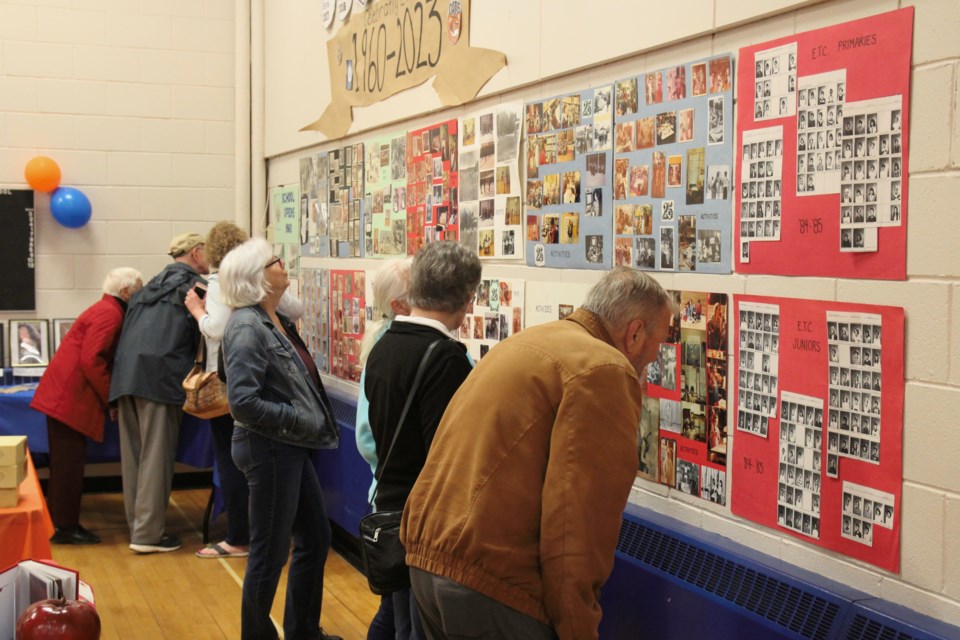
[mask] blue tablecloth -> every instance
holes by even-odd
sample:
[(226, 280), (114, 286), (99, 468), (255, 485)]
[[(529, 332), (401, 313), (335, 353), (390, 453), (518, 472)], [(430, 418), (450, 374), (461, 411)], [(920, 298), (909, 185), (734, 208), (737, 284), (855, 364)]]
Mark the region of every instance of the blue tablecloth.
[[(0, 393), (0, 435), (26, 435), (35, 466), (46, 466), (49, 449), (45, 416), (29, 407), (35, 390), (30, 389), (8, 394)], [(177, 461), (199, 468), (213, 467), (213, 454), (209, 422), (185, 414), (178, 444)], [(106, 419), (104, 440), (101, 444), (88, 439), (87, 463), (115, 462), (120, 460), (118, 424)]]

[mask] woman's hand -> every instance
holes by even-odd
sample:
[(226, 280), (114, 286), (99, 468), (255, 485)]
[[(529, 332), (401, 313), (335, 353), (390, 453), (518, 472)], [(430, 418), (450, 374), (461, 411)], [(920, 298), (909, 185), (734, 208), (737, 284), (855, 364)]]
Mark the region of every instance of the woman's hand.
[(195, 288), (191, 288), (187, 293), (184, 300), (184, 304), (188, 310), (198, 322), (206, 313), (204, 300), (196, 293)]

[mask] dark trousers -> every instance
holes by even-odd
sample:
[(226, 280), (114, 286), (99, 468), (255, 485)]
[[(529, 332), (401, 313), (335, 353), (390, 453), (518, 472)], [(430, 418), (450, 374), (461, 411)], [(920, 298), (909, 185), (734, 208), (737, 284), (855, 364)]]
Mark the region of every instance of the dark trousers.
[(425, 640), (426, 637), (421, 623), (416, 600), (411, 589), (407, 588), (391, 594), (393, 606), (394, 622), (396, 634), (396, 640)]
[(283, 627), (286, 640), (312, 640), (320, 637), (319, 622), (321, 613), (324, 567), (332, 536), (319, 482), (312, 460), (312, 450), (275, 441), (243, 428), (234, 428), (232, 452), (236, 465), (246, 476), (250, 494), (250, 553), (242, 589), (241, 630), (243, 640), (272, 640), (278, 636), (269, 617), (282, 569), (289, 557), (291, 534), (293, 539), (293, 553), (288, 575)]
[(79, 526), (79, 519), (87, 441), (86, 436), (54, 418), (46, 416), (49, 447), (49, 478), (47, 490), (47, 503), (54, 525), (58, 528)]
[(393, 615), (393, 604), (392, 595), (383, 595), (381, 599), (379, 608), (368, 628), (366, 640), (395, 640), (395, 631)]
[(514, 640), (555, 640), (557, 636), (552, 628), (531, 617), (448, 579), (411, 567), (411, 585), (419, 605), (421, 621), (428, 640), (496, 640), (509, 637)]
[(246, 478), (233, 461), (231, 450), (231, 441), (235, 422), (230, 414), (210, 419), (213, 446), (220, 486), (227, 516), (227, 526), (226, 543), (232, 546), (247, 546), (249, 542), (249, 491)]

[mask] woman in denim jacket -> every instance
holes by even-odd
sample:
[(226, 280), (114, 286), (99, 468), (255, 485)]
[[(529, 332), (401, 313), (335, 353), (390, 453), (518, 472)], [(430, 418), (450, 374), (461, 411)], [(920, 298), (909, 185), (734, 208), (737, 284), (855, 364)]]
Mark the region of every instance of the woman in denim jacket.
[(220, 270), (221, 300), (234, 310), (224, 332), (222, 344), (231, 413), (236, 420), (231, 453), (238, 468), (245, 474), (250, 490), (250, 552), (242, 593), (241, 627), (243, 640), (278, 638), (269, 616), (281, 573), (293, 538), (293, 557), (289, 571), (283, 627), (286, 639), (331, 639), (319, 627), (322, 598), (324, 566), (332, 535), (311, 453), (314, 449), (338, 447), (339, 431), (317, 369), (293, 323), (277, 312), (278, 302), (290, 283), (282, 259), (274, 257), (269, 242), (255, 237), (236, 248), (223, 259)]

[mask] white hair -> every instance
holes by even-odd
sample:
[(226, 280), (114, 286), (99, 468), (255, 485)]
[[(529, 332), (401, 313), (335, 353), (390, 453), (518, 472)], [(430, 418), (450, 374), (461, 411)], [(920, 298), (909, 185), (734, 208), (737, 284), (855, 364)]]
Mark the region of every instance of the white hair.
[(139, 280), (142, 282), (142, 274), (134, 268), (126, 267), (119, 267), (108, 272), (103, 283), (102, 288), (103, 292), (112, 296), (118, 297), (121, 291), (126, 288), (133, 288)]
[(407, 298), (410, 282), (412, 258), (390, 260), (385, 263), (377, 273), (373, 282), (373, 302), (381, 316), (367, 325), (359, 359), (361, 363), (365, 362), (373, 346), (385, 330), (387, 322), (393, 320), (396, 315), (392, 308), (391, 303), (395, 300), (403, 301)]
[(219, 276), (222, 303), (233, 309), (257, 305), (264, 300), (270, 291), (266, 277), (265, 266), (273, 257), (273, 250), (270, 244), (262, 238), (252, 238), (231, 250), (223, 259), (220, 265)]

